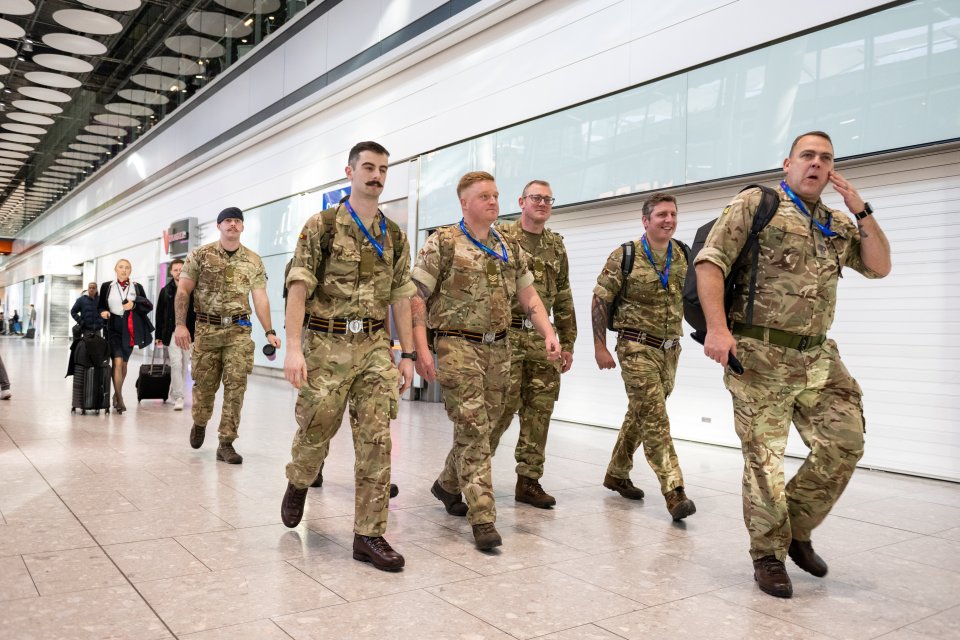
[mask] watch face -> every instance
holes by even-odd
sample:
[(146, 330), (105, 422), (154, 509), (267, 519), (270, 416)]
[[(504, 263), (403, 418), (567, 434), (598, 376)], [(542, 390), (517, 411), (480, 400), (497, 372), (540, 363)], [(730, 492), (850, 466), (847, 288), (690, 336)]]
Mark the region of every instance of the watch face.
[(864, 208), (864, 212), (867, 214), (872, 214), (873, 210), (869, 202), (865, 202)]

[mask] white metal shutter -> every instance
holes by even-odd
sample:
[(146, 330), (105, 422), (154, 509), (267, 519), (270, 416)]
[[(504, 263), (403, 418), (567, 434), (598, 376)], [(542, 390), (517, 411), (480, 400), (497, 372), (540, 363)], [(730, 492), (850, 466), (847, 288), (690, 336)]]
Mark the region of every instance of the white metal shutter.
[[(960, 321), (955, 314), (960, 310), (960, 289), (955, 280), (960, 272), (960, 150), (946, 150), (899, 158), (847, 164), (840, 170), (873, 206), (893, 249), (893, 272), (886, 279), (868, 280), (847, 268), (840, 283), (836, 318), (830, 336), (837, 341), (845, 364), (863, 387), (868, 439), (862, 466), (905, 472), (925, 476), (960, 480)], [(601, 372), (594, 362), (590, 307), (593, 286), (607, 256), (622, 242), (641, 236), (640, 201), (554, 214), (550, 227), (564, 236), (570, 259), (572, 285), (579, 327), (573, 369), (564, 376), (554, 419), (619, 428), (627, 405), (619, 370)], [(701, 347), (685, 336), (675, 390), (668, 402), (672, 433), (677, 438), (740, 447), (733, 428), (731, 401), (718, 366), (704, 356)], [(698, 227), (716, 216), (748, 180), (739, 184), (679, 191), (679, 221), (677, 237), (690, 244)], [(807, 450), (793, 430), (787, 452), (804, 456)], [(828, 186), (824, 199), (828, 205), (845, 211), (839, 196)], [(775, 184), (780, 176), (765, 177), (764, 184)], [(608, 332), (607, 343), (613, 353), (614, 335)], [(562, 199), (563, 184), (553, 186)]]

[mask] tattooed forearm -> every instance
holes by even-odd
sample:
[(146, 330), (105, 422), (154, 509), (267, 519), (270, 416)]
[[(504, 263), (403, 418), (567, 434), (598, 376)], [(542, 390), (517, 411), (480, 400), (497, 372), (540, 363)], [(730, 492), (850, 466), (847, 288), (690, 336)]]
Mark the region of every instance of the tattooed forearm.
[(858, 225), (861, 238), (861, 239), (865, 239), (870, 237), (870, 236), (863, 227), (862, 225)]
[(182, 288), (177, 291), (174, 304), (175, 310), (175, 323), (177, 326), (186, 325), (186, 321), (189, 303), (189, 294)]
[(592, 301), (591, 312), (594, 340), (595, 344), (606, 344), (606, 336), (608, 317), (608, 310), (607, 306), (598, 296), (594, 295)]
[(410, 305), (412, 316), (412, 324), (414, 327), (419, 326), (426, 326), (427, 322), (426, 304), (418, 291), (418, 294), (413, 296), (410, 300)]

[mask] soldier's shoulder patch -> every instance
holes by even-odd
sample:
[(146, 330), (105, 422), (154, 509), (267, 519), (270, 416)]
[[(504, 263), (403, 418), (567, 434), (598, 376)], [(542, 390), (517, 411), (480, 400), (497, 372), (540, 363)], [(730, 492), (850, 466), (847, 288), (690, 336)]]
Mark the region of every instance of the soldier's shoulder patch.
[(298, 237), (299, 240), (304, 240), (306, 239), (306, 235), (305, 234), (301, 232)]
[(729, 205), (728, 205), (722, 210), (721, 215), (726, 215), (730, 210), (731, 206)]

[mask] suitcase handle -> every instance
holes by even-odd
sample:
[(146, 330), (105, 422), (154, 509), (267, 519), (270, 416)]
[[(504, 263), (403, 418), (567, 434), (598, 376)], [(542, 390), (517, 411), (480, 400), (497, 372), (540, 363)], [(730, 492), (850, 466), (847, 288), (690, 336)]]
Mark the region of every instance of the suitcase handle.
[[(149, 364), (151, 375), (153, 375), (155, 371), (162, 373), (164, 367), (169, 361), (168, 347), (165, 344), (159, 347), (155, 346)], [(158, 353), (162, 350), (163, 354), (163, 359), (161, 363), (157, 364), (156, 360)]]

